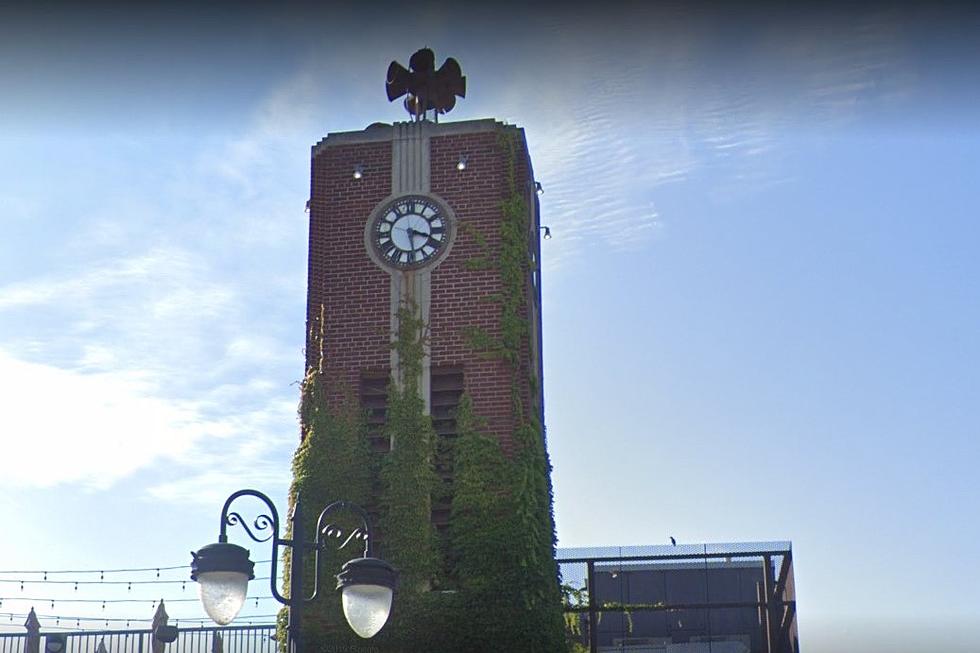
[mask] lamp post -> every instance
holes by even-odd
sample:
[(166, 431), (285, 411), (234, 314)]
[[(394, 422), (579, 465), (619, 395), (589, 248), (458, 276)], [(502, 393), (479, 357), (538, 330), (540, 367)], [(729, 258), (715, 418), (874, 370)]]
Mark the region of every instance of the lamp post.
[[(292, 517), (292, 538), (288, 539), (279, 537), (279, 517), (273, 502), (264, 494), (250, 488), (234, 492), (226, 501), (222, 510), (218, 542), (192, 553), (191, 578), (199, 583), (199, 594), (206, 612), (218, 625), (227, 625), (237, 616), (246, 599), (248, 581), (254, 578), (254, 564), (249, 558), (249, 550), (227, 541), (227, 526), (240, 525), (252, 540), (260, 543), (270, 541), (272, 547), (270, 585), (272, 597), (289, 608), (288, 636), (292, 653), (300, 653), (301, 607), (314, 601), (320, 596), (320, 552), (328, 548), (327, 537), (342, 539), (337, 551), (356, 541), (363, 541), (364, 554), (345, 563), (337, 576), (337, 589), (341, 590), (343, 611), (350, 626), (361, 637), (370, 638), (380, 631), (389, 616), (394, 588), (397, 582), (397, 572), (385, 561), (372, 557), (372, 535), (367, 513), (357, 505), (346, 501), (333, 502), (321, 510), (312, 542), (307, 540), (303, 524), (301, 498), (297, 494)], [(230, 511), (231, 504), (241, 496), (252, 496), (263, 502), (270, 512), (254, 518), (252, 530), (239, 513)], [(277, 563), (280, 545), (293, 550), (289, 597), (283, 597), (277, 589)], [(360, 519), (361, 525), (345, 535), (342, 529), (327, 520), (330, 515), (342, 511), (351, 512)], [(314, 586), (312, 594), (305, 597), (303, 587), (303, 561), (306, 551), (312, 549), (314, 553)]]

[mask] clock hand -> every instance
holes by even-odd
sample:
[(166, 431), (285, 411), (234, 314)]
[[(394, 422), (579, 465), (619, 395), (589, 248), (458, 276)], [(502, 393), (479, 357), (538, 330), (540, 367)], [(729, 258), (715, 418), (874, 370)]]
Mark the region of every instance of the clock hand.
[(426, 232), (419, 231), (409, 227), (407, 230), (412, 248), (415, 249), (414, 242), (414, 236), (418, 235), (424, 237), (428, 235)]

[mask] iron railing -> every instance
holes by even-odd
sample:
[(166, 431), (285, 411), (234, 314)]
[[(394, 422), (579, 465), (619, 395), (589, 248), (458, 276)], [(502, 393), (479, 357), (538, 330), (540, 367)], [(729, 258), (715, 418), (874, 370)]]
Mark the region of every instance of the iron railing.
[[(224, 653), (277, 653), (277, 643), (273, 638), (277, 627), (271, 625), (245, 626), (180, 628), (176, 640), (163, 648), (168, 653), (212, 653), (215, 649), (215, 635), (219, 635), (221, 640), (220, 649)], [(65, 653), (152, 653), (152, 630), (61, 631), (40, 633), (39, 653), (46, 653), (46, 635), (55, 634), (65, 637)], [(25, 633), (0, 633), (0, 653), (28, 653), (29, 634)]]

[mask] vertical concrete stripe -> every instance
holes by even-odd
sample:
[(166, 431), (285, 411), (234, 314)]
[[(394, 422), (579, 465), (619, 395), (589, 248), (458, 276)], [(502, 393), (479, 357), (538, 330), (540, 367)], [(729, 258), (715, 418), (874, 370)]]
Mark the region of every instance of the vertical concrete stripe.
[[(393, 195), (416, 193), (428, 193), (430, 189), (430, 124), (426, 122), (404, 122), (394, 124), (393, 129), (391, 185)], [(411, 299), (417, 305), (418, 317), (428, 326), (431, 300), (431, 272), (427, 270), (408, 272), (392, 270), (390, 287), (391, 297), (391, 337), (393, 343), (397, 333), (397, 312), (403, 301)], [(424, 401), (426, 414), (430, 413), (431, 363), (431, 349), (426, 345), (422, 365), (422, 374), (419, 391)], [(393, 378), (400, 388), (403, 381), (397, 352), (392, 348), (390, 361)]]

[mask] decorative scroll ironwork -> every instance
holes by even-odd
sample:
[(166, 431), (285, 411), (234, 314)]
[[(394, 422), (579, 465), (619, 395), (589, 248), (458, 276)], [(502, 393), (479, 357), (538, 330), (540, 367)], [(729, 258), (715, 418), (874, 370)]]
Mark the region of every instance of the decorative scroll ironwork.
[[(227, 526), (240, 526), (253, 541), (261, 543), (272, 541), (272, 551), (270, 573), (270, 589), (274, 598), (285, 605), (291, 605), (290, 599), (284, 598), (278, 589), (277, 567), (279, 556), (279, 546), (284, 544), (291, 546), (293, 542), (279, 538), (279, 515), (272, 500), (266, 495), (256, 490), (244, 489), (236, 492), (229, 496), (224, 505), (221, 514), (219, 537), (219, 542), (227, 542)], [(269, 512), (256, 517), (253, 523), (256, 532), (262, 534), (266, 529), (270, 531), (269, 536), (263, 538), (256, 535), (248, 526), (246, 522), (239, 513), (230, 511), (231, 503), (243, 496), (252, 496), (264, 503)]]
[[(360, 540), (364, 543), (364, 557), (372, 557), (372, 535), (368, 515), (360, 506), (346, 501), (337, 501), (328, 505), (321, 513), (317, 521), (316, 538), (316, 547), (317, 567), (319, 567), (319, 560), (320, 550), (326, 546), (325, 538), (334, 538), (344, 540), (336, 547), (339, 551), (352, 542)], [(343, 511), (352, 513), (360, 519), (361, 525), (355, 528), (345, 537), (345, 531), (334, 523), (325, 521), (329, 515)]]
[(266, 530), (270, 530), (269, 536), (263, 537), (259, 537), (251, 530), (239, 513), (235, 512), (230, 512), (225, 519), (225, 523), (230, 526), (239, 525), (248, 535), (253, 541), (260, 542), (265, 542), (270, 540), (277, 535), (271, 530), (274, 522), (272, 517), (268, 515), (260, 515), (254, 519), (253, 526), (257, 532), (261, 533)]
[[(356, 540), (367, 541), (368, 535), (364, 529), (357, 527), (352, 530), (346, 537), (343, 542), (336, 547), (337, 550), (342, 550), (351, 542)], [(325, 525), (321, 533), (324, 538), (333, 538), (340, 539), (344, 538), (344, 530), (340, 527), (332, 523)], [(324, 541), (320, 543), (326, 544)]]
[[(335, 539), (343, 541), (335, 548), (340, 551), (353, 542), (364, 542), (364, 557), (371, 557), (372, 535), (367, 513), (357, 505), (346, 501), (336, 501), (330, 504), (320, 513), (312, 542), (304, 541), (303, 530), (300, 525), (302, 518), (302, 500), (297, 496), (292, 514), (294, 539), (279, 538), (279, 515), (269, 496), (255, 490), (246, 489), (235, 492), (226, 501), (221, 514), (219, 542), (227, 542), (227, 526), (240, 526), (253, 541), (261, 543), (268, 542), (272, 543), (270, 578), (270, 589), (274, 597), (283, 604), (292, 605), (311, 602), (319, 595), (320, 552), (332, 545), (328, 540)], [(294, 564), (302, 558), (302, 548), (313, 549), (315, 553), (314, 568), (314, 588), (311, 596), (283, 597), (277, 587), (277, 563), (280, 557), (279, 546), (292, 547)], [(243, 496), (251, 496), (263, 502), (269, 511), (256, 517), (250, 526), (240, 513), (231, 510), (232, 502)], [(333, 521), (327, 521), (327, 517), (342, 511), (353, 513), (362, 523), (348, 532)]]

